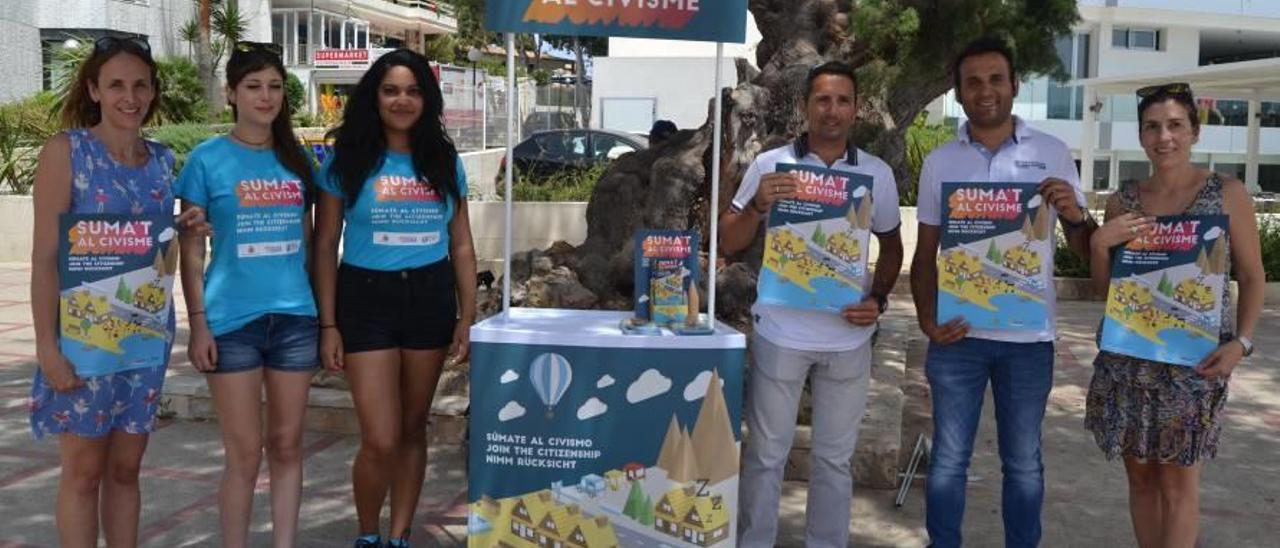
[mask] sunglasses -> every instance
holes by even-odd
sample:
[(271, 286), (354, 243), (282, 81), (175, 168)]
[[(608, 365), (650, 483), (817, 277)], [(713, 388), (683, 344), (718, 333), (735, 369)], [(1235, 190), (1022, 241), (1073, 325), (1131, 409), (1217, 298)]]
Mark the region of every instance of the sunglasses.
[(1190, 97), (1192, 94), (1191, 86), (1187, 83), (1177, 82), (1179, 83), (1170, 83), (1148, 86), (1141, 88), (1136, 91), (1137, 96), (1144, 99), (1157, 94), (1178, 95)]
[(151, 55), (151, 48), (147, 40), (141, 37), (128, 37), (104, 36), (94, 41), (93, 55), (110, 53), (119, 49), (129, 49), (137, 53), (140, 53), (149, 58)]
[(282, 55), (282, 48), (279, 44), (271, 43), (242, 41), (235, 43), (234, 48), (235, 52), (246, 54), (255, 53), (265, 53), (279, 57)]

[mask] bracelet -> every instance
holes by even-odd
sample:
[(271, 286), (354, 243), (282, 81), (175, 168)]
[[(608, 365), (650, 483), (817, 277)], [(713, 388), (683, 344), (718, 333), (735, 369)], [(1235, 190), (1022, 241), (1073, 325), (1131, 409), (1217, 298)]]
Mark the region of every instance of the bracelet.
[(318, 326), (321, 329), (335, 329), (337, 328), (336, 324), (322, 324)]
[(204, 310), (197, 310), (199, 311), (189, 312), (187, 317), (191, 318), (197, 316), (206, 314)]

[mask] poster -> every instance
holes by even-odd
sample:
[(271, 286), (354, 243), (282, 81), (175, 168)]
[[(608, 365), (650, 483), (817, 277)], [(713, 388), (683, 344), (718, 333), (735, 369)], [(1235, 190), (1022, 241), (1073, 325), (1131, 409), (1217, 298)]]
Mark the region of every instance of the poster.
[(505, 0), (485, 2), (485, 26), (489, 31), (500, 32), (598, 36), (611, 36), (744, 43), (746, 36), (747, 0)]
[(873, 178), (867, 175), (803, 165), (779, 163), (776, 171), (795, 173), (800, 179), (797, 198), (777, 201), (770, 210), (761, 269), (758, 281), (758, 303), (804, 309), (838, 312), (846, 306), (860, 302), (866, 293), (869, 242), (874, 207), (872, 197)]
[(958, 317), (964, 319), (973, 329), (1041, 332), (1050, 327), (1048, 293), (1053, 271), (1053, 209), (1043, 203), (1036, 183), (943, 183), (942, 187), (942, 208), (941, 249), (938, 259), (938, 289), (937, 320), (940, 325)]
[[(468, 546), (651, 546), (735, 546), (744, 351), (739, 333), (736, 348), (710, 348), (720, 337), (669, 337), (660, 342), (648, 338), (644, 346), (558, 346), (522, 343), (473, 342), (469, 476)], [(693, 347), (672, 346), (672, 341), (695, 343)]]
[(698, 307), (696, 283), (696, 274), (699, 269), (698, 245), (702, 242), (695, 231), (658, 230), (644, 230), (637, 233), (634, 240), (635, 319), (660, 325), (681, 324)]
[(178, 260), (171, 215), (62, 214), (59, 220), (60, 241), (59, 256), (59, 309), (60, 349), (81, 377), (99, 376), (134, 369), (164, 366), (168, 356), (168, 324), (172, 306), (171, 291)]
[(1114, 255), (1101, 341), (1101, 349), (1153, 361), (1193, 367), (1218, 347), (1229, 250), (1227, 234), (1228, 220), (1224, 215), (1170, 216), (1156, 218), (1155, 232), (1132, 240)]

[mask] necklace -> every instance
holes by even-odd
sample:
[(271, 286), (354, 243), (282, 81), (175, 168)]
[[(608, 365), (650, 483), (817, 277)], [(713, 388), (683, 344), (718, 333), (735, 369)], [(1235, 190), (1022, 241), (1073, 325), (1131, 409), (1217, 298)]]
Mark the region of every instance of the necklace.
[(256, 148), (266, 148), (271, 141), (270, 135), (262, 141), (258, 142), (251, 141), (242, 137), (232, 130), (230, 136), (243, 144)]

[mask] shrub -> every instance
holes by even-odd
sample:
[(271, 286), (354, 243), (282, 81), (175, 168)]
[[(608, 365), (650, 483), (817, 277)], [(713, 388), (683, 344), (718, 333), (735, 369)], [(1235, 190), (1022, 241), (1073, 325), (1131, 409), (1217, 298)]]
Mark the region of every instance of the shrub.
[(955, 138), (955, 131), (947, 126), (927, 123), (927, 113), (922, 112), (908, 129), (905, 138), (907, 167), (910, 175), (906, 184), (899, 184), (900, 190), (899, 203), (904, 206), (913, 206), (917, 205), (918, 188), (920, 175), (924, 160), (932, 151)]
[(1069, 247), (1060, 232), (1055, 237), (1056, 248), (1054, 255), (1054, 275), (1059, 277), (1074, 278), (1090, 278), (1090, 266)]
[(1280, 282), (1280, 219), (1274, 216), (1267, 216), (1260, 219), (1259, 225), (1262, 259), (1267, 282)]
[(200, 143), (218, 134), (224, 133), (231, 128), (225, 125), (191, 124), (178, 124), (153, 127), (147, 130), (148, 137), (169, 147), (175, 155), (175, 170), (180, 170), (185, 163), (187, 157), (191, 150)]
[(33, 183), (36, 160), (40, 148), (46, 140), (59, 129), (52, 112), (56, 97), (52, 93), (42, 92), (24, 100), (0, 106), (0, 186), (15, 194), (28, 194)]
[(513, 185), (513, 196), (516, 201), (584, 202), (589, 201), (597, 182), (607, 167), (606, 162), (584, 170), (565, 170), (541, 179), (536, 180), (525, 174), (518, 173)]
[(184, 124), (204, 121), (208, 110), (204, 95), (204, 88), (196, 65), (187, 59), (176, 57), (169, 57), (158, 61), (158, 73), (163, 86), (160, 108), (153, 119), (155, 125), (173, 124)]
[(287, 72), (285, 87), (287, 101), (290, 111), (296, 117), (298, 114), (303, 112), (303, 104), (305, 99), (306, 91), (299, 78), (291, 72)]

